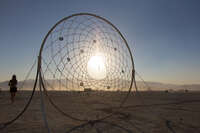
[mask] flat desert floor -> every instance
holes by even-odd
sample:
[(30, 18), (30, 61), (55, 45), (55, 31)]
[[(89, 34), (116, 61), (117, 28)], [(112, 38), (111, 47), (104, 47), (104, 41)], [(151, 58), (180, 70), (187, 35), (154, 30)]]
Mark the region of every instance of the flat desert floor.
[[(54, 91), (48, 92), (48, 97), (44, 96), (44, 104), (41, 104), (41, 99), (40, 94), (37, 90), (30, 104), (30, 105), (23, 115), (13, 123), (9, 125), (5, 128), (0, 130), (1, 133), (42, 133), (47, 132), (49, 127), (50, 132), (57, 133), (65, 133), (69, 132), (74, 133), (200, 133), (200, 92), (168, 92), (170, 93), (162, 92), (141, 92), (138, 94), (132, 91), (129, 96), (124, 103), (125, 104), (119, 105), (126, 97), (128, 93), (122, 92), (68, 92)], [(0, 93), (0, 125), (13, 119), (20, 113), (28, 101), (31, 94), (31, 91), (18, 91), (16, 95), (15, 102), (11, 104), (10, 97), (10, 92), (4, 91)], [(46, 116), (46, 122), (48, 123), (48, 127), (45, 126), (43, 116)], [(102, 120), (93, 122), (92, 120), (98, 120)]]

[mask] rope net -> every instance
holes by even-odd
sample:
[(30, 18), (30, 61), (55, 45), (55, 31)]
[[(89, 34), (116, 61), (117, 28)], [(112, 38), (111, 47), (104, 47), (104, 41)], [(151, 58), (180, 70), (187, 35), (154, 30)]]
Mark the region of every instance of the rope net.
[(84, 88), (90, 88), (93, 90), (115, 90), (126, 91), (130, 88), (130, 84), (132, 73), (133, 66), (131, 60), (130, 53), (127, 48), (123, 39), (112, 26), (106, 23), (102, 20), (92, 16), (84, 15), (82, 16), (77, 16), (70, 18), (56, 26), (54, 30), (50, 34), (46, 41), (44, 49), (42, 55), (42, 69), (44, 76), (45, 80), (55, 80), (48, 89), (63, 90), (84, 90)]
[[(133, 62), (131, 53), (125, 40), (119, 31), (108, 21), (100, 17), (89, 14), (79, 14), (60, 21), (49, 33), (46, 37), (42, 51), (41, 58), (41, 70), (45, 89), (48, 96), (58, 108), (65, 111), (64, 107), (66, 107), (68, 102), (71, 102), (75, 105), (66, 110), (73, 112), (73, 116), (81, 120), (91, 120), (103, 117), (102, 112), (96, 111), (108, 106), (121, 106), (126, 99), (132, 87), (133, 75), (132, 73), (133, 69)], [(59, 93), (63, 91), (62, 95), (66, 96), (65, 100), (66, 104), (59, 100), (59, 98), (55, 91)], [(88, 116), (80, 115), (77, 110), (81, 112), (87, 112)], [(68, 97), (68, 95), (72, 95), (73, 92), (74, 97)], [(102, 98), (97, 101), (100, 97)]]

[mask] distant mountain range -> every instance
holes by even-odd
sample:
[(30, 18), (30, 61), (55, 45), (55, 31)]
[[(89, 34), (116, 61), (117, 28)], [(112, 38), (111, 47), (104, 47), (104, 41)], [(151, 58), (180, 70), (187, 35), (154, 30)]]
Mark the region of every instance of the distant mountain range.
[[(180, 85), (172, 84), (168, 84), (157, 82), (145, 82), (145, 83), (141, 81), (137, 81), (137, 86), (139, 90), (148, 90), (157, 91), (161, 90), (176, 91), (192, 90), (193, 91), (200, 91), (200, 84), (190, 84)], [(26, 82), (20, 81), (18, 83), (18, 88), (22, 90), (32, 90), (34, 84), (34, 80), (30, 79), (31, 80), (26, 80)], [(8, 81), (3, 81), (5, 82), (0, 82), (0, 89), (3, 90), (9, 90)], [(120, 81), (123, 82), (129, 83), (131, 82), (125, 81)], [(54, 80), (48, 80), (51, 82)], [(23, 89), (22, 87), (23, 85)], [(133, 87), (134, 89), (134, 86)]]
[(186, 90), (191, 91), (189, 90), (196, 91), (200, 91), (200, 84), (187, 84), (181, 85), (173, 84), (169, 84), (157, 82), (146, 82), (146, 84), (144, 84), (144, 82), (139, 81), (138, 80), (137, 85), (140, 88), (144, 88), (146, 90), (161, 90), (176, 91), (181, 91)]

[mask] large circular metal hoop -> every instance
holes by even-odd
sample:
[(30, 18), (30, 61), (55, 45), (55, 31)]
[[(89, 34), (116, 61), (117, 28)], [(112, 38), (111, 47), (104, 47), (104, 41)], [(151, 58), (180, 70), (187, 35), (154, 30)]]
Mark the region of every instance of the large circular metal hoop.
[[(120, 106), (121, 107), (125, 102), (128, 97), (128, 96), (131, 91), (131, 90), (133, 83), (134, 83), (136, 87), (135, 77), (135, 73), (133, 57), (130, 49), (126, 40), (122, 34), (118, 29), (118, 28), (111, 23), (111, 22), (104, 18), (96, 15), (95, 14), (87, 13), (77, 13), (79, 14), (74, 14), (70, 16), (64, 18), (59, 21), (49, 30), (44, 39), (41, 45), (40, 51), (39, 54), (38, 63), (40, 64), (38, 64), (40, 75), (43, 75), (41, 74), (42, 64), (42, 59), (43, 49), (45, 44), (48, 37), (51, 33), (56, 27), (57, 26), (64, 21), (65, 21), (73, 17), (78, 16), (85, 16), (83, 15), (94, 17), (101, 20), (105, 22), (113, 28), (114, 28), (117, 33), (119, 34), (123, 41), (126, 46), (127, 50), (128, 50), (131, 62), (132, 68), (132, 73), (130, 85), (128, 92), (124, 99), (121, 101)], [(78, 120), (82, 121), (83, 120), (72, 117), (72, 119)], [(60, 112), (65, 113), (63, 112), (62, 112), (59, 108)], [(45, 91), (46, 91), (45, 87), (44, 90)], [(39, 77), (42, 78), (42, 76)], [(44, 82), (43, 85), (44, 87)], [(55, 104), (54, 105), (57, 107)], [(136, 88), (137, 90), (137, 87)]]

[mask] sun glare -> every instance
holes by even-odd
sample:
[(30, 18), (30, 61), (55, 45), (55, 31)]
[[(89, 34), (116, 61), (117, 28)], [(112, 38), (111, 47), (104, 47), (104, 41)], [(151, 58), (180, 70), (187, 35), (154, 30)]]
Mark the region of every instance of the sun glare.
[(98, 79), (98, 80), (102, 79), (106, 77), (106, 70), (104, 56), (100, 54), (97, 54), (93, 56), (89, 59), (87, 66), (87, 69), (89, 76), (93, 78), (94, 79)]

